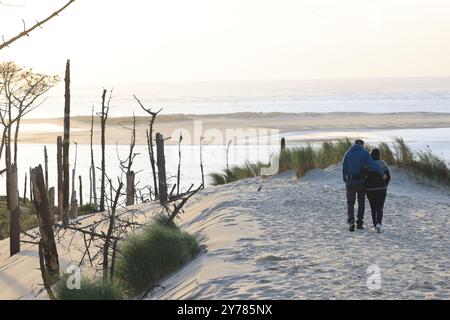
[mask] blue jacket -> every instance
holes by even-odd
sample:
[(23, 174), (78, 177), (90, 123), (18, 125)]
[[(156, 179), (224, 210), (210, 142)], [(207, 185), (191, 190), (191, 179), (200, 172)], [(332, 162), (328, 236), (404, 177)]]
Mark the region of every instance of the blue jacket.
[[(355, 144), (348, 150), (344, 158), (343, 162), (343, 166), (342, 170), (343, 178), (347, 185), (356, 185), (365, 183), (364, 172), (364, 167), (368, 167), (378, 174), (382, 177), (384, 176), (384, 172), (381, 169), (378, 163), (373, 160), (370, 154), (366, 151), (362, 145)], [(349, 175), (351, 178), (353, 175), (353, 179), (348, 179)]]

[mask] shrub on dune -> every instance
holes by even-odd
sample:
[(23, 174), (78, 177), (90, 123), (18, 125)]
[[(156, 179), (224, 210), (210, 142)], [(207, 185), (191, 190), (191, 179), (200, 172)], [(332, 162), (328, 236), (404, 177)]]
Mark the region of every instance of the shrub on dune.
[(118, 247), (119, 255), (117, 259), (116, 272), (116, 278), (130, 296), (136, 295), (155, 285), (162, 278), (177, 270), (184, 264), (193, 259), (199, 253), (199, 246), (197, 241), (189, 234), (181, 231), (175, 224), (169, 225), (156, 221), (142, 229), (139, 233), (131, 235)]
[(58, 300), (122, 300), (123, 296), (121, 290), (121, 289), (118, 285), (108, 281), (104, 281), (101, 279), (95, 279), (81, 278), (81, 284), (80, 289), (68, 289), (67, 282), (68, 276), (66, 275), (56, 284), (55, 289), (55, 295)]

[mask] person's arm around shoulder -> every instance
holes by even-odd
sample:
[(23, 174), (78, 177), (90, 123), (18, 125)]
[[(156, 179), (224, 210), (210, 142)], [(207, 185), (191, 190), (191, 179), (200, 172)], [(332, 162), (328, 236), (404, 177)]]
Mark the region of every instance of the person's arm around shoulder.
[(377, 173), (385, 180), (387, 179), (387, 177), (378, 164), (378, 163), (375, 162), (369, 152), (365, 151), (365, 163)]
[(386, 169), (385, 172), (384, 172), (387, 178), (385, 179), (386, 183), (386, 187), (387, 185), (388, 187), (391, 180), (391, 177), (390, 170), (388, 169)]
[(347, 152), (344, 157), (342, 164), (342, 177), (344, 182), (346, 182), (347, 169), (348, 163), (347, 165), (348, 160), (348, 156), (347, 158), (348, 153), (349, 152)]

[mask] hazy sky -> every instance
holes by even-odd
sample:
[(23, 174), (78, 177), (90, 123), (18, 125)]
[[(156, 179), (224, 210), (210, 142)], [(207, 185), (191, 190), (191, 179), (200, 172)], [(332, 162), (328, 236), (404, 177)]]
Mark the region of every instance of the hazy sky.
[[(450, 76), (450, 1), (446, 0), (191, 0), (78, 0), (62, 14), (46, 25), (45, 29), (36, 31), (28, 38), (15, 43), (11, 48), (0, 51), (0, 61), (12, 59), (41, 71), (62, 74), (66, 57), (71, 59), (75, 81), (109, 86), (124, 83), (137, 83), (161, 81), (282, 79), (427, 76)], [(1, 0), (5, 3), (24, 5), (18, 7), (0, 6), (0, 32), (7, 38), (22, 28), (22, 17), (30, 25), (61, 6), (66, 0)]]

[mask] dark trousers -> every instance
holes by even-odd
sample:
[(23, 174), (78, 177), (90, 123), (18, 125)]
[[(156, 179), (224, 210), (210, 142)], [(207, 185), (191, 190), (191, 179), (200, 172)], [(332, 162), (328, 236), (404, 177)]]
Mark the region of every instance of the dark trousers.
[(365, 210), (365, 190), (364, 185), (355, 185), (354, 186), (350, 185), (347, 186), (347, 196), (348, 218), (348, 224), (355, 224), (355, 211), (354, 207), (357, 199), (358, 203), (358, 207), (357, 220), (356, 222), (359, 227), (363, 225)]
[(381, 189), (383, 190), (379, 190), (367, 191), (367, 196), (369, 200), (372, 213), (372, 219), (374, 226), (375, 226), (382, 223), (383, 218), (385, 199), (386, 201), (387, 190), (385, 189)]

